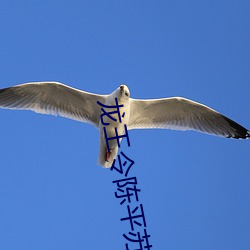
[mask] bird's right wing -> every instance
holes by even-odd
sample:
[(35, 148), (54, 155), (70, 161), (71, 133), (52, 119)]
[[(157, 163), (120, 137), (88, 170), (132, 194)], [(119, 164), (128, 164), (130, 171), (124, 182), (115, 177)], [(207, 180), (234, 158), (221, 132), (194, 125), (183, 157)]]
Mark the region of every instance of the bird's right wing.
[(180, 97), (172, 97), (174, 98), (169, 98), (146, 100), (130, 99), (131, 108), (130, 111), (130, 120), (128, 125), (128, 129), (137, 129), (160, 128), (179, 130), (193, 130), (225, 137), (244, 138), (250, 137), (250, 132), (242, 126), (212, 109), (202, 104)]
[(106, 98), (106, 95), (99, 95), (78, 90), (57, 82), (33, 82), (19, 85), (3, 89), (0, 89), (0, 108), (27, 110), (31, 110), (40, 113), (45, 114), (58, 115), (80, 121), (90, 123), (97, 127), (99, 126), (99, 121), (101, 112), (101, 108), (98, 106), (97, 101), (104, 103)]

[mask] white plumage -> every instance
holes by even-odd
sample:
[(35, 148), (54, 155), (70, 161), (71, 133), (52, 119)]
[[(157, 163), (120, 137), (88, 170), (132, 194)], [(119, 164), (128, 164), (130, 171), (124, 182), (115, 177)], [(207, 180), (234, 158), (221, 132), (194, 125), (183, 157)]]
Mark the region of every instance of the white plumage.
[[(194, 130), (228, 138), (240, 138), (245, 139), (250, 137), (250, 132), (245, 128), (214, 110), (202, 104), (180, 97), (146, 100), (134, 99), (130, 98), (130, 93), (127, 85), (122, 85), (109, 95), (100, 95), (78, 90), (57, 82), (36, 82), (23, 84), (8, 88), (0, 89), (0, 108), (32, 110), (38, 113), (47, 114), (58, 115), (79, 121), (90, 123), (100, 130), (100, 149), (99, 153), (98, 164), (105, 167), (110, 167), (118, 152), (118, 147), (115, 139), (109, 142), (110, 152), (108, 152), (106, 142), (103, 131), (103, 126), (100, 120), (101, 110), (101, 106), (97, 104), (97, 101), (106, 105), (114, 105), (117, 97), (118, 103), (125, 106), (120, 110), (121, 114), (125, 111), (125, 116), (120, 124), (117, 114), (112, 115), (117, 121), (111, 121), (108, 117), (104, 117), (105, 121), (110, 123), (109, 126), (105, 126), (107, 130), (107, 138), (115, 136), (115, 132), (114, 128), (117, 127), (119, 136), (124, 133), (124, 124), (126, 124), (128, 129), (143, 129), (156, 128), (180, 130)], [(108, 113), (112, 110), (104, 108)]]

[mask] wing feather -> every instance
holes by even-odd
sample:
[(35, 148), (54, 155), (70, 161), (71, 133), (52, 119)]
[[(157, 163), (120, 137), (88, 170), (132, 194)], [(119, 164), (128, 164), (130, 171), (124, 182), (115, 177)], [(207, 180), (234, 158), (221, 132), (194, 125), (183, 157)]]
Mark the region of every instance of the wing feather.
[(104, 103), (107, 96), (90, 93), (78, 90), (57, 82), (33, 82), (15, 86), (10, 88), (0, 89), (0, 107), (2, 108), (24, 110), (31, 110), (40, 113), (45, 114), (58, 115), (72, 119), (93, 124), (98, 127), (101, 109), (98, 107), (97, 101)]
[(156, 128), (180, 130), (193, 130), (225, 137), (240, 138), (244, 138), (250, 137), (250, 133), (248, 130), (232, 120), (212, 109), (202, 104), (180, 97), (175, 97), (171, 98), (157, 99), (147, 100), (131, 99), (130, 121), (127, 129), (143, 129)]

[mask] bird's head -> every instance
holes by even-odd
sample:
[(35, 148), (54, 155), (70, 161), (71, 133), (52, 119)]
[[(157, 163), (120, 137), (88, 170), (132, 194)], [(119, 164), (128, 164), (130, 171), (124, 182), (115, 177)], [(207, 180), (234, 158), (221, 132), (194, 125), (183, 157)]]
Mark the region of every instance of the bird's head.
[(120, 95), (121, 100), (125, 100), (129, 99), (130, 95), (130, 92), (127, 86), (123, 84), (117, 89), (119, 89)]
[(110, 104), (114, 105), (113, 102), (114, 104), (114, 99), (117, 98), (118, 102), (125, 103), (129, 102), (130, 94), (130, 92), (127, 86), (123, 84), (121, 85), (111, 94), (110, 99), (111, 100)]

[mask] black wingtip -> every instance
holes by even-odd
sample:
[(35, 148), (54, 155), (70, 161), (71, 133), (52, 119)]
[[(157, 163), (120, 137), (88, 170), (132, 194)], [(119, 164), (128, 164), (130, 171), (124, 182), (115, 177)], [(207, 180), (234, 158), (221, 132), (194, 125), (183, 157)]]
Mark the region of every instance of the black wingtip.
[(250, 131), (247, 131), (247, 135), (246, 138), (250, 138)]
[(250, 137), (250, 131), (245, 128), (239, 124), (232, 120), (224, 116), (223, 116), (225, 120), (229, 123), (230, 127), (235, 131), (229, 135), (228, 134), (228, 138), (241, 139), (246, 139)]
[(0, 89), (0, 94), (6, 91), (8, 88), (2, 88), (4, 89)]

